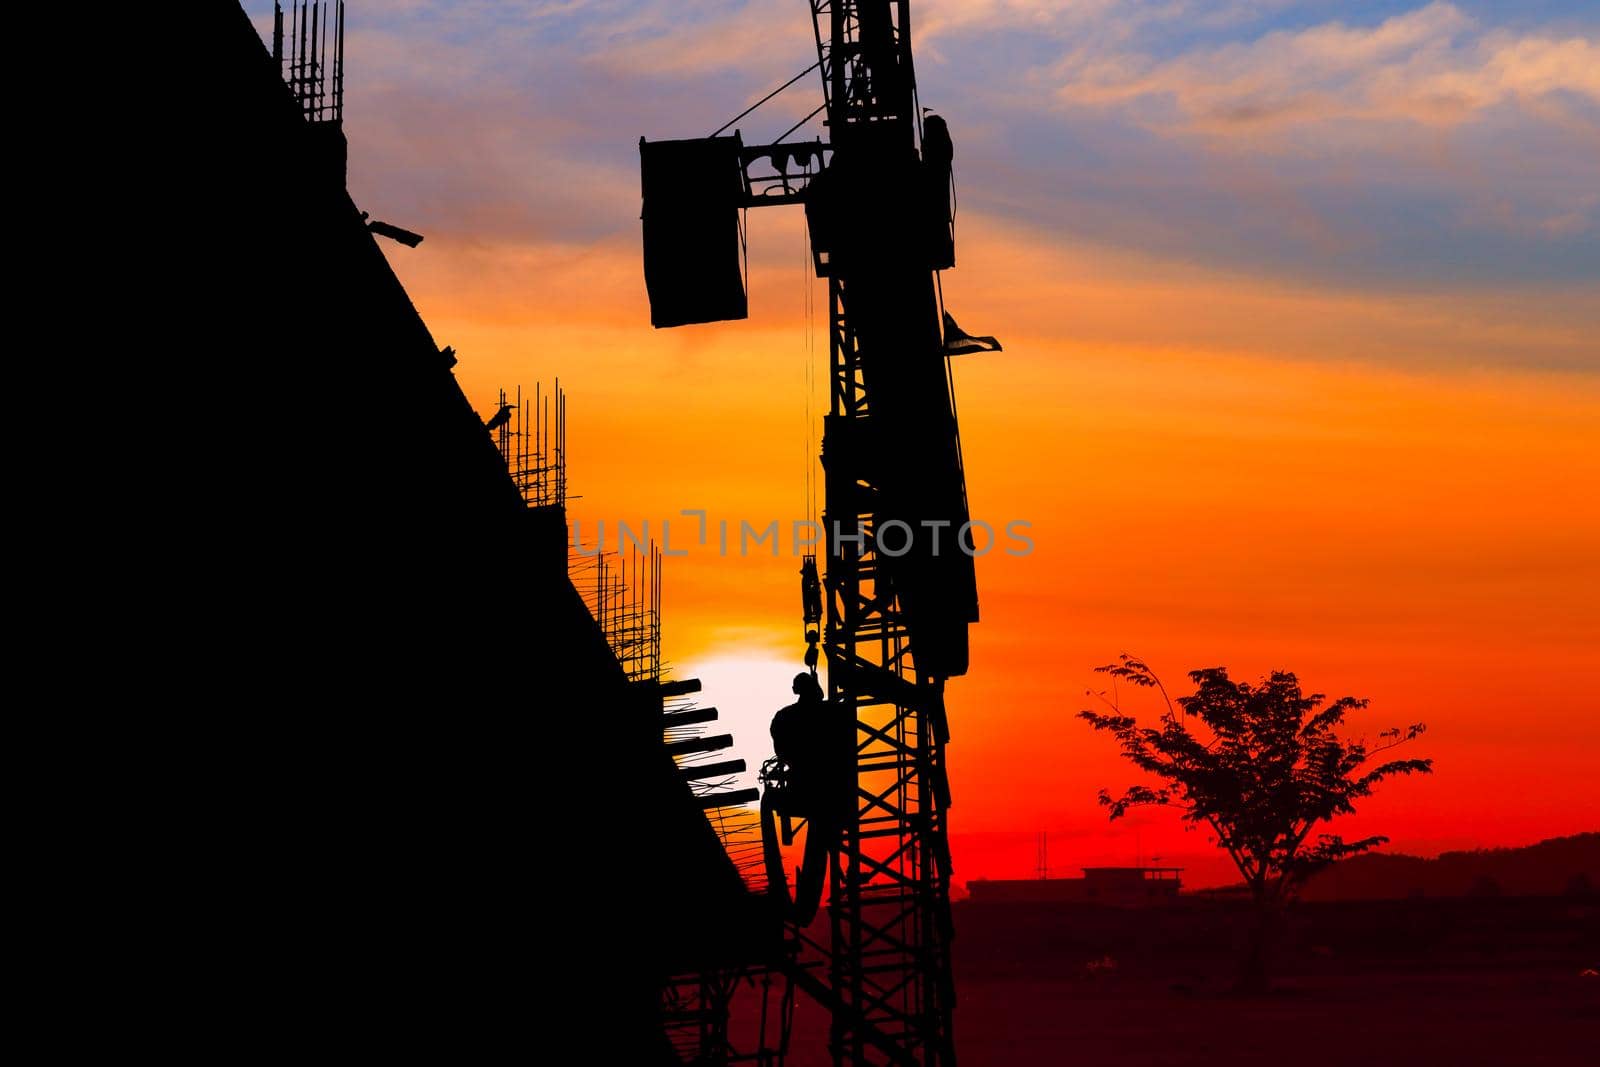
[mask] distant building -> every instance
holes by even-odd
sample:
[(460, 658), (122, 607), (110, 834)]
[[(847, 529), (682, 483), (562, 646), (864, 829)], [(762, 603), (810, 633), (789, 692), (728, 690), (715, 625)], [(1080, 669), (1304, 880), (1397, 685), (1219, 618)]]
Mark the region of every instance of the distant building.
[(1175, 901), (1181, 888), (1180, 867), (1136, 867), (1083, 867), (1083, 877), (1058, 879), (996, 880), (980, 879), (966, 883), (971, 900), (978, 903), (1089, 903), (1128, 907), (1157, 906)]

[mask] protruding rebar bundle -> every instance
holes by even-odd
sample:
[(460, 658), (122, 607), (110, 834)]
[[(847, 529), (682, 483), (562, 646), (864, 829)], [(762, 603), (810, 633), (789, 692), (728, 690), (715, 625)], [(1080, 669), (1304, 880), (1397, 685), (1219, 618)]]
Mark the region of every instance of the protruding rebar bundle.
[(273, 56), (306, 120), (313, 123), (342, 123), (344, 86), (344, 0), (291, 0), (288, 24), (288, 48), (285, 52), (285, 20), (282, 3), (278, 0), (274, 10)]

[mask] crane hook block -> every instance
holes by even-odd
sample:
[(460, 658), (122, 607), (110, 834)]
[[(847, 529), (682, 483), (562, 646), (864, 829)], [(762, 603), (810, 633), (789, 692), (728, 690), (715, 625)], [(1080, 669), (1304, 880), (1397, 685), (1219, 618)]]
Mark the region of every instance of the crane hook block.
[(801, 574), (803, 621), (808, 627), (819, 622), (822, 616), (822, 603), (821, 588), (815, 555), (806, 555), (803, 560)]

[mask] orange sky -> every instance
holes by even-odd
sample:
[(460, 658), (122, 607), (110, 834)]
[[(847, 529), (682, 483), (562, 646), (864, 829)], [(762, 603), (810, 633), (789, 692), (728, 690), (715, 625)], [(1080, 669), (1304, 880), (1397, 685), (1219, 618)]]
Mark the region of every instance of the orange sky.
[[(961, 268), (946, 277), (947, 298), (970, 331), (1001, 333), (1007, 351), (957, 360), (958, 393), (973, 513), (994, 523), (1030, 521), (1037, 551), (1021, 559), (993, 552), (979, 562), (983, 622), (974, 629), (971, 674), (952, 683), (954, 828), (960, 878), (1031, 874), (1036, 830), (1051, 831), (1054, 868), (1155, 856), (1189, 864), (1198, 882), (1225, 879), (1225, 862), (1163, 812), (1110, 828), (1093, 801), (1097, 789), (1130, 781), (1108, 741), (1074, 719), (1097, 665), (1134, 650), (1175, 683), (1191, 668), (1224, 663), (1242, 676), (1293, 668), (1312, 689), (1372, 697), (1369, 728), (1422, 720), (1431, 728), (1416, 752), (1436, 759), (1436, 776), (1393, 783), (1347, 829), (1388, 833), (1401, 851), (1518, 843), (1596, 827), (1598, 806), (1585, 782), (1600, 738), (1596, 693), (1600, 688), (1600, 458), (1600, 388), (1584, 374), (1462, 369), (1446, 360), (1477, 344), (1583, 350), (1586, 296), (1555, 291), (1406, 298), (1312, 291), (1089, 249), (1056, 249), (983, 218), (964, 221)], [(560, 251), (476, 247), (446, 239), (390, 254), (438, 338), (463, 353), (457, 375), (485, 412), (498, 385), (560, 374), (569, 396), (572, 516), (581, 523), (677, 519), (666, 585), (666, 656), (682, 673), (700, 674), (755, 765), (766, 750), (765, 724), (799, 665), (796, 562), (787, 554), (722, 557), (693, 545), (692, 507), (733, 525), (803, 518), (807, 335), (799, 219), (781, 210), (757, 217), (750, 321), (667, 331), (649, 329), (635, 244), (625, 241)], [(1403, 345), (1415, 359), (1406, 372), (1379, 368), (1373, 355)]]
[[(1202, 884), (1228, 880), (1225, 860), (1164, 812), (1108, 827), (1094, 795), (1132, 781), (1107, 738), (1075, 719), (1096, 666), (1132, 650), (1180, 689), (1185, 670), (1225, 664), (1240, 676), (1295, 669), (1309, 689), (1373, 699), (1358, 727), (1425, 721), (1434, 777), (1391, 782), (1344, 830), (1389, 833), (1396, 851), (1511, 844), (1600, 827), (1591, 773), (1600, 743), (1600, 322), (1600, 25), (1592, 3), (1419, 0), (1193, 5), (1157, 0), (918, 0), (915, 44), (920, 97), (948, 118), (956, 146), (958, 267), (943, 279), (949, 307), (969, 333), (1000, 335), (1005, 353), (961, 357), (955, 370), (973, 514), (988, 522), (1030, 521), (1036, 552), (983, 557), (971, 674), (950, 684), (957, 879), (1032, 873), (1035, 831), (1049, 830), (1054, 870), (1160, 855)], [(638, 228), (637, 138), (701, 136), (815, 59), (807, 8), (795, 0), (482, 4), (351, 4), (347, 61), (350, 191), (364, 210), (427, 235), (417, 250), (383, 245), (439, 342), (457, 348), (459, 381), (486, 415), (499, 388), (560, 378), (569, 393), (571, 516), (584, 523), (678, 519), (673, 544), (688, 548), (686, 508), (760, 526), (804, 517), (808, 349), (821, 382), (826, 335), (803, 315), (809, 278), (798, 211), (752, 213), (750, 320), (659, 332), (648, 327)], [(699, 675), (753, 767), (768, 751), (767, 724), (800, 661), (796, 560), (698, 550), (667, 562), (665, 652), (680, 674)], [(816, 86), (805, 82), (740, 124), (749, 144), (775, 134), (816, 105)], [(270, 3), (245, 0), (259, 27), (270, 26)]]

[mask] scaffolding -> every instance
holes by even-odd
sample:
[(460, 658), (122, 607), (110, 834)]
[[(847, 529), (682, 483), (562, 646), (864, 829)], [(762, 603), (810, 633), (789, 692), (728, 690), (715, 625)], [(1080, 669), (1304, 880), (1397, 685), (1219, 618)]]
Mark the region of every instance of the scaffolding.
[[(665, 1032), (680, 1064), (715, 1065), (755, 1064), (759, 1067), (781, 1067), (785, 1060), (792, 1030), (796, 987), (771, 968), (752, 966), (673, 977), (665, 988), (661, 1008)], [(732, 1008), (735, 1001), (753, 997), (761, 1007), (751, 1020)]]

